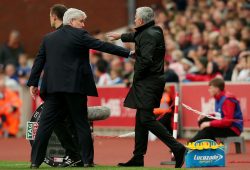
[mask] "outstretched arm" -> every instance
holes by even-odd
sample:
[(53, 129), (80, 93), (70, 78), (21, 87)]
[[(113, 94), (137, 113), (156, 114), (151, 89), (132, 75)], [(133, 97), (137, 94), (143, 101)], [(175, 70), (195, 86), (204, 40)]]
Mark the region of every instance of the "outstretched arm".
[(121, 39), (123, 42), (134, 42), (134, 33), (125, 33), (123, 34), (112, 32), (108, 33), (107, 35), (112, 41), (115, 40)]
[(82, 33), (80, 37), (80, 41), (81, 45), (85, 46), (90, 49), (94, 49), (100, 51), (112, 54), (124, 57), (129, 57), (131, 54), (130, 50), (127, 49), (113, 44), (107, 42), (101, 41), (100, 40), (93, 37), (87, 32), (86, 31)]

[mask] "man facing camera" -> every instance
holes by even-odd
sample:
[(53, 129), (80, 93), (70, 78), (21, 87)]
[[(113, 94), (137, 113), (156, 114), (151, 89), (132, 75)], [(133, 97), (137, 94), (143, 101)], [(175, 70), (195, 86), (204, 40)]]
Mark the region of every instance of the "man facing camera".
[(44, 160), (49, 139), (56, 124), (59, 119), (61, 111), (61, 106), (64, 106), (64, 113), (67, 113), (72, 120), (76, 129), (81, 153), (81, 159), (85, 167), (93, 167), (93, 144), (90, 127), (87, 116), (87, 96), (98, 96), (89, 60), (89, 48), (124, 57), (129, 57), (131, 52), (124, 48), (93, 38), (88, 32), (84, 30), (86, 15), (82, 10), (71, 8), (65, 12), (63, 19), (64, 26), (56, 31), (48, 34), (44, 37), (34, 63), (28, 83), (32, 97), (35, 97), (38, 93), (38, 83), (41, 72), (44, 71), (40, 93), (44, 96), (44, 109), (40, 119), (40, 123), (31, 152), (31, 168), (38, 168)]
[(222, 120), (217, 120), (208, 118), (203, 116), (198, 118), (198, 122), (200, 127), (200, 131), (189, 141), (193, 142), (200, 139), (211, 139), (215, 141), (216, 137), (220, 137), (239, 136), (243, 130), (243, 120), (242, 113), (240, 108), (239, 101), (231, 94), (225, 92), (225, 84), (224, 80), (219, 78), (214, 78), (216, 79), (212, 79), (209, 83), (209, 90), (208, 90), (211, 96), (215, 98), (215, 111), (221, 119)]

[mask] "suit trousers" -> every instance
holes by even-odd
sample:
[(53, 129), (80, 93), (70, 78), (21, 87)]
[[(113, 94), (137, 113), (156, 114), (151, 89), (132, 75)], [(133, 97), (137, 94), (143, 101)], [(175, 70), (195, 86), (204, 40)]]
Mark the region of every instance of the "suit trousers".
[(62, 121), (60, 113), (62, 114), (61, 110), (62, 106), (66, 107), (68, 112), (69, 116), (72, 120), (76, 129), (79, 144), (80, 148), (80, 153), (84, 164), (92, 164), (94, 155), (93, 144), (90, 127), (87, 116), (87, 97), (88, 96), (76, 93), (71, 93), (60, 92), (56, 93), (47, 94), (44, 104), (44, 109), (42, 112), (39, 124), (39, 127), (36, 135), (35, 140), (32, 146), (31, 154), (31, 158), (32, 164), (41, 165), (44, 160), (49, 139), (55, 127), (58, 123), (58, 121)]
[[(79, 151), (80, 151), (78, 144), (78, 139), (76, 134), (76, 130), (72, 120), (69, 115), (63, 116), (65, 115), (59, 117), (61, 117), (61, 120), (59, 121), (54, 129), (54, 133), (55, 133), (62, 146), (65, 150), (66, 153), (65, 154), (74, 160), (79, 160), (81, 159)], [(62, 110), (66, 115), (69, 111), (65, 108), (61, 108), (64, 110)], [(66, 116), (66, 120), (65, 118)]]
[(133, 154), (134, 154), (134, 159), (142, 160), (145, 154), (146, 154), (148, 141), (148, 134), (150, 130), (155, 136), (156, 136), (165, 144), (175, 153), (179, 151), (179, 150), (183, 148), (183, 145), (177, 141), (159, 121), (157, 121), (155, 116), (153, 113), (153, 109), (137, 109), (136, 115), (135, 136), (135, 146)]

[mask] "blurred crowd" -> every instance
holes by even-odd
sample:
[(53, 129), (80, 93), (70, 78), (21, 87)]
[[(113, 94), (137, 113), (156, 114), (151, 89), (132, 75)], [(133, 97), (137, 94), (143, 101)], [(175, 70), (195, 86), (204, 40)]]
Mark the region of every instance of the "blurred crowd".
[[(250, 81), (250, 2), (243, 0), (162, 0), (162, 4), (152, 6), (155, 11), (155, 22), (163, 29), (165, 38), (166, 46), (165, 64), (164, 68), (165, 72), (166, 82), (180, 82), (209, 81), (216, 77), (220, 77), (227, 81)], [(33, 63), (28, 61), (34, 56), (28, 56), (21, 42), (20, 36), (20, 32), (16, 30), (11, 30), (8, 40), (1, 44), (0, 49), (0, 73), (4, 80), (6, 87), (15, 90), (21, 87), (26, 88), (26, 82), (29, 76), (31, 69)], [(90, 61), (97, 86), (102, 86), (123, 85), (130, 86), (133, 80), (134, 59), (128, 59), (93, 50), (90, 50)], [(104, 32), (97, 32), (93, 33), (96, 38), (107, 41), (108, 40)], [(134, 44), (128, 43), (122, 44), (127, 48), (134, 50)], [(127, 32), (135, 31), (133, 26), (128, 26)], [(1, 91), (0, 93), (0, 101), (1, 99)]]
[[(0, 137), (16, 137), (19, 133), (21, 118), (25, 123), (30, 117), (30, 108), (27, 108), (31, 105), (22, 106), (22, 99), (30, 103), (30, 97), (26, 85), (31, 69), (32, 62), (28, 63), (28, 55), (25, 51), (20, 40), (20, 33), (16, 30), (12, 30), (9, 35), (8, 40), (1, 45), (0, 50)], [(23, 112), (26, 114), (21, 115), (21, 112)]]
[(169, 68), (173, 70), (178, 75), (180, 82), (204, 81), (208, 81), (215, 77), (221, 77), (227, 81), (250, 81), (250, 8), (250, 3), (242, 0), (205, 0), (195, 1), (197, 0), (178, 1), (164, 0), (161, 6), (155, 6), (156, 18), (156, 23), (163, 28), (165, 36), (165, 40), (167, 48), (165, 60), (170, 63)]
[[(156, 14), (155, 19), (157, 25), (161, 26), (164, 31), (166, 45), (165, 70), (166, 82), (180, 82), (209, 81), (216, 77), (222, 78), (226, 81), (250, 81), (250, 2), (242, 0), (175, 0), (163, 0), (161, 5), (153, 5)], [(97, 84), (101, 86), (110, 85), (114, 85), (124, 83), (129, 86), (132, 82), (133, 72), (133, 60), (127, 59), (121, 59), (115, 56), (95, 51), (91, 51), (90, 59)], [(105, 35), (101, 33), (97, 33), (95, 37), (105, 40)], [(124, 46), (134, 51), (133, 44), (125, 43)], [(127, 28), (127, 32), (134, 31), (132, 26)]]
[(0, 72), (4, 74), (5, 74), (7, 86), (14, 90), (18, 89), (19, 85), (26, 86), (26, 82), (29, 76), (31, 69), (31, 64), (28, 64), (28, 55), (25, 51), (23, 46), (20, 40), (20, 35), (19, 31), (15, 30), (12, 30), (9, 35), (9, 36), (8, 40), (1, 45), (0, 50)]

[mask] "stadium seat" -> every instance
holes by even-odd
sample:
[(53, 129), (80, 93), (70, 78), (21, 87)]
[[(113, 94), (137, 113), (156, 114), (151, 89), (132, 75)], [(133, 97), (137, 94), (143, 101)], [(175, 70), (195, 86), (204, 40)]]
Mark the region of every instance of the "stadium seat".
[(225, 153), (228, 153), (230, 145), (230, 143), (234, 143), (235, 145), (236, 154), (237, 153), (245, 153), (246, 151), (245, 142), (244, 137), (240, 136), (236, 136), (238, 137), (233, 137), (219, 138), (216, 139), (220, 140), (223, 144), (224, 142), (225, 148)]

